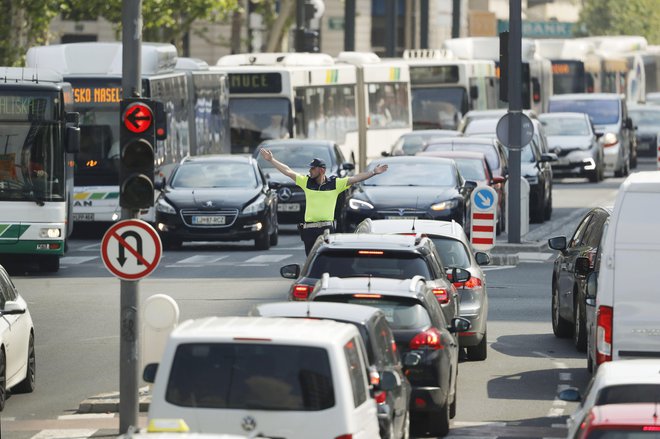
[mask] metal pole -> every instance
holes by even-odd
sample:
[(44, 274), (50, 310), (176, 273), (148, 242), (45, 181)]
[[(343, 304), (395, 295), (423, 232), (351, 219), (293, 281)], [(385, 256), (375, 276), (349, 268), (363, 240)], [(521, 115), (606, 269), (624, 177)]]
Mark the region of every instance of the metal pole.
[(344, 51), (355, 51), (355, 26), (356, 4), (356, 0), (345, 0), (344, 17)]
[(509, 204), (508, 231), (508, 243), (521, 243), (520, 233), (521, 187), (520, 183), (521, 173), (520, 163), (521, 157), (521, 146), (522, 84), (522, 61), (521, 0), (510, 0), (509, 7), (510, 20), (509, 39), (509, 56), (508, 85), (510, 121), (509, 126), (509, 138), (510, 142), (509, 157), (509, 189), (508, 200)]
[(385, 0), (386, 10), (385, 12), (386, 16), (386, 26), (385, 49), (385, 55), (388, 57), (396, 57), (397, 37), (398, 32), (397, 25), (397, 0)]
[(304, 42), (305, 34), (305, 0), (296, 0), (296, 25), (295, 46), (296, 52), (305, 52), (305, 40)]
[(428, 49), (429, 47), (429, 0), (421, 0), (420, 5), (420, 48), (424, 49)]
[(461, 4), (461, 0), (453, 0), (452, 15), (452, 38), (456, 38), (460, 37), (460, 26)]
[[(119, 413), (120, 423), (119, 434), (127, 433), (129, 426), (138, 426), (139, 404), (139, 323), (138, 319), (139, 299), (138, 281), (130, 281), (120, 280), (120, 392)], [(141, 51), (142, 29), (141, 0), (122, 0), (122, 98), (136, 97), (141, 96)], [(122, 208), (122, 219), (137, 218), (137, 211)]]

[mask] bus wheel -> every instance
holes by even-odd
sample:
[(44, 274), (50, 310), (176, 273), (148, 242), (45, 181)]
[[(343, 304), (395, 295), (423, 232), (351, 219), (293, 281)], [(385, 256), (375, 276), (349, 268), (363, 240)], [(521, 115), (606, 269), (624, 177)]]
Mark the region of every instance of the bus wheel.
[(40, 271), (45, 272), (57, 272), (60, 267), (60, 260), (59, 256), (55, 255), (48, 255), (40, 257), (39, 264)]

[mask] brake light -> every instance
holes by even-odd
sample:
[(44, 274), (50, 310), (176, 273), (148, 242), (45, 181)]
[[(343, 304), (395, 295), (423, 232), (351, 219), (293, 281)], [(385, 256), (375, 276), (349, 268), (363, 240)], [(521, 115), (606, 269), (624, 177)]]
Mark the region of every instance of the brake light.
[(612, 360), (612, 340), (613, 318), (613, 308), (608, 306), (599, 306), (597, 314), (596, 352), (596, 364), (599, 365), (605, 362)]
[(414, 349), (428, 348), (433, 350), (437, 350), (444, 349), (444, 346), (442, 344), (441, 335), (436, 328), (431, 328), (426, 331), (422, 332), (418, 334), (410, 341), (409, 345), (410, 349), (416, 350)]
[(353, 437), (353, 435), (351, 434), (345, 434), (343, 435), (338, 436), (334, 439), (352, 439)]
[(385, 391), (379, 391), (374, 393), (374, 398), (378, 405), (379, 404), (383, 404), (386, 402), (386, 398), (387, 394)]
[(453, 285), (458, 288), (464, 288), (471, 289), (478, 288), (482, 287), (482, 282), (480, 278), (475, 277), (471, 277), (467, 282), (454, 282)]
[(294, 285), (292, 294), (293, 298), (293, 300), (307, 300), (309, 296), (312, 291), (312, 287), (313, 286), (297, 284), (299, 285)]
[(383, 255), (384, 253), (383, 251), (373, 250), (359, 250), (358, 253), (360, 255)]
[(380, 376), (379, 372), (375, 370), (371, 370), (369, 373), (369, 376), (370, 384), (376, 386), (380, 384)]
[(449, 302), (449, 296), (447, 290), (442, 288), (434, 288), (432, 291), (436, 298), (440, 304), (445, 304)]
[(660, 426), (644, 426), (642, 429), (642, 431), (660, 431)]
[(354, 299), (355, 298), (366, 299), (378, 299), (382, 298), (382, 295), (380, 294), (353, 294)]

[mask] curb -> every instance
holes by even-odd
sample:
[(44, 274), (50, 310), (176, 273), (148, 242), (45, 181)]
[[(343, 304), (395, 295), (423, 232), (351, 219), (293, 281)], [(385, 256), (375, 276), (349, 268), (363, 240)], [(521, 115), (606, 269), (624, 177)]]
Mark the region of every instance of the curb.
[[(108, 393), (96, 395), (82, 401), (79, 405), (77, 412), (77, 414), (100, 413), (119, 413), (119, 392), (111, 392)], [(139, 397), (139, 412), (148, 412), (151, 396), (148, 385), (139, 389), (138, 395)]]

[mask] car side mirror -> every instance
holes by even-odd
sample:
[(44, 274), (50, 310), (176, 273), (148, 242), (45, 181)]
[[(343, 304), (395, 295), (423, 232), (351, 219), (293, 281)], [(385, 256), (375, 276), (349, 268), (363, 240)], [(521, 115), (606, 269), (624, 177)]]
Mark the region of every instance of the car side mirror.
[(386, 151), (382, 151), (381, 154), (382, 157), (389, 157), (391, 154), (390, 153)]
[(594, 133), (596, 138), (599, 139), (605, 134), (602, 132), (596, 132)]
[(540, 158), (540, 162), (554, 162), (559, 160), (558, 157), (555, 153), (542, 153)]
[(389, 391), (393, 391), (401, 386), (401, 379), (398, 374), (394, 373), (395, 372), (389, 370), (385, 370), (380, 373), (380, 382), (378, 386), (378, 390)]
[(282, 186), (281, 183), (274, 181), (272, 181), (268, 180), (268, 184), (269, 188), (274, 189), (278, 189)]
[(166, 184), (166, 180), (167, 179), (163, 178), (160, 180), (155, 180), (154, 183), (154, 189), (160, 191), (161, 191), (165, 188)]
[(628, 129), (632, 130), (634, 129), (634, 125), (632, 119), (629, 117), (627, 117), (625, 123), (625, 127)]
[(597, 294), (597, 284), (598, 272), (594, 271), (589, 274), (587, 278), (586, 285), (586, 292), (585, 296), (587, 301), (591, 300), (595, 301)]
[(558, 399), (569, 402), (581, 402), (582, 398), (580, 393), (578, 389), (574, 387), (570, 387), (563, 390), (558, 393)]
[(404, 356), (403, 361), (403, 365), (406, 367), (413, 367), (419, 365), (421, 361), (421, 356), (418, 354), (414, 352), (409, 352)]
[(506, 182), (506, 178), (502, 176), (494, 176), (491, 180), (491, 184), (495, 184), (504, 183)]
[(341, 169), (347, 171), (352, 171), (355, 169), (355, 165), (354, 164), (349, 162), (346, 162), (341, 165)]
[(143, 371), (143, 380), (148, 383), (154, 383), (155, 381), (156, 376), (158, 368), (158, 363), (150, 363), (145, 366), (145, 367)]
[(592, 268), (589, 258), (581, 256), (582, 257), (577, 257), (575, 263), (575, 270), (576, 274), (584, 276), (588, 275)]
[(0, 315), (12, 315), (23, 314), (26, 312), (26, 308), (19, 303), (15, 301), (6, 301), (3, 309), (0, 311)]
[(478, 184), (476, 181), (469, 180), (465, 180), (463, 186), (467, 189), (472, 190), (476, 188)]
[(461, 317), (456, 317), (451, 320), (451, 324), (448, 328), (449, 331), (453, 333), (462, 332), (468, 331), (472, 325), (468, 319)]
[(299, 277), (301, 268), (299, 264), (289, 264), (280, 268), (280, 273), (283, 278), (291, 279), (295, 279)]
[(475, 256), (476, 261), (479, 266), (485, 266), (490, 264), (490, 257), (487, 253), (483, 252), (477, 252), (476, 251)]
[(470, 96), (471, 100), (477, 100), (479, 96), (479, 90), (477, 86), (476, 85), (472, 85), (471, 87), (470, 85)]
[(78, 153), (80, 150), (80, 144), (81, 136), (79, 127), (67, 124), (65, 131), (65, 137), (66, 153)]
[(559, 237), (555, 237), (548, 239), (548, 247), (555, 250), (562, 251), (566, 250), (567, 246), (567, 240), (565, 236), (557, 236)]
[(460, 268), (452, 268), (451, 271), (451, 277), (452, 277), (451, 281), (454, 283), (462, 283), (466, 282), (471, 278), (471, 274), (468, 270)]

